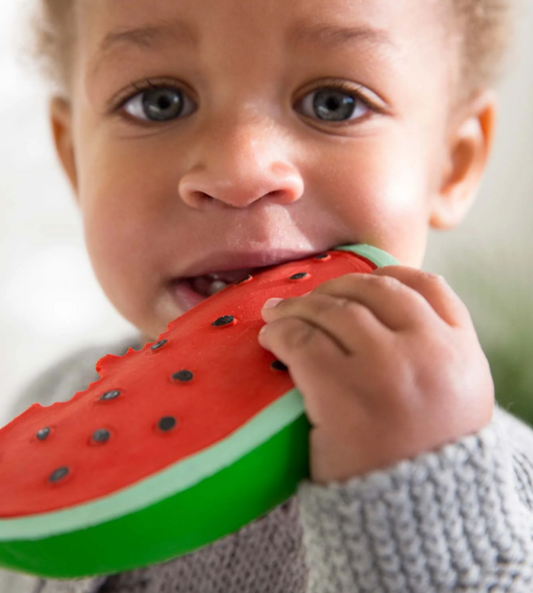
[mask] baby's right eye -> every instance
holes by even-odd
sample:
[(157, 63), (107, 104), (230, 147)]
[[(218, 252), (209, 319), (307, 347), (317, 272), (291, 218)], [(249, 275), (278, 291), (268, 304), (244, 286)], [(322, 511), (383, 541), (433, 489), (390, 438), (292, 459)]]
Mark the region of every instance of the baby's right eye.
[(148, 89), (138, 93), (126, 101), (123, 105), (123, 109), (130, 115), (135, 118), (146, 121), (163, 122), (171, 121), (182, 115), (188, 115), (187, 109), (183, 110), (188, 102), (188, 98), (180, 89), (166, 86), (161, 86), (151, 85)]

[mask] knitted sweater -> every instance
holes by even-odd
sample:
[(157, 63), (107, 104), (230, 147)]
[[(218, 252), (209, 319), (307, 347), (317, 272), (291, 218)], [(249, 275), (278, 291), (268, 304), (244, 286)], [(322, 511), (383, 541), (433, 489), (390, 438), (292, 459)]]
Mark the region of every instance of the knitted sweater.
[[(491, 424), (476, 434), (470, 435), (436, 450), (347, 481), (324, 486), (303, 480), (293, 498), (242, 529), (188, 555), (153, 566), (114, 575), (73, 580), (48, 580), (0, 570), (0, 593), (356, 593), (504, 593), (533, 593), (533, 431), (525, 424), (497, 406)], [(69, 399), (98, 379), (94, 363), (107, 353), (123, 355), (129, 347), (142, 348), (137, 336), (119, 342), (80, 350), (56, 364), (29, 384), (11, 412), (14, 418), (36, 400), (44, 405)]]

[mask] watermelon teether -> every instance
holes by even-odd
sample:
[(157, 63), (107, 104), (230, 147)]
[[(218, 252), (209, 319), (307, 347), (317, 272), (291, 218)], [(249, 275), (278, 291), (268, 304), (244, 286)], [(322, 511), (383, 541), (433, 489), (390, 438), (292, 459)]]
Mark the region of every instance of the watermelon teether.
[(378, 266), (398, 263), (391, 256), (371, 246), (343, 246), (314, 257), (270, 267), (220, 291), (170, 323), (156, 343), (146, 344), (139, 352), (131, 349), (122, 357), (107, 355), (95, 364), (101, 378), (68, 400), (45, 407), (35, 403), (0, 431), (0, 567), (51, 578), (72, 578), (121, 572), (164, 561), (190, 552), (237, 530), (292, 497), (300, 480), (309, 477), (308, 443), (310, 426), (305, 414), (303, 400), (286, 367), (258, 343), (258, 333), (263, 324), (260, 311), (267, 298), (301, 296), (329, 279), (353, 272), (369, 273)]

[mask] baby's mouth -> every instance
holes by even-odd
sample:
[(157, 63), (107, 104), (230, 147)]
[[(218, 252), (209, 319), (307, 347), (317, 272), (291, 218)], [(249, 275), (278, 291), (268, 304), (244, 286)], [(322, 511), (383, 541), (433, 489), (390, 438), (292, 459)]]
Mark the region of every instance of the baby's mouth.
[[(317, 252), (303, 252), (297, 249), (289, 250), (277, 249), (263, 252), (259, 254), (232, 252), (219, 252), (211, 255), (210, 261), (198, 262), (195, 269), (189, 268), (188, 273), (195, 272), (201, 274), (197, 276), (184, 276), (178, 277), (171, 281), (171, 291), (177, 304), (183, 313), (189, 310), (232, 284), (236, 284), (269, 268), (291, 261), (311, 256)], [(232, 265), (227, 262), (231, 262), (238, 266), (254, 266), (236, 269), (207, 272), (209, 265), (216, 266)]]
[(232, 283), (236, 283), (244, 279), (256, 269), (248, 269), (211, 273), (196, 277), (192, 277), (178, 278), (173, 281), (173, 292), (176, 300), (183, 312), (187, 311), (225, 288)]

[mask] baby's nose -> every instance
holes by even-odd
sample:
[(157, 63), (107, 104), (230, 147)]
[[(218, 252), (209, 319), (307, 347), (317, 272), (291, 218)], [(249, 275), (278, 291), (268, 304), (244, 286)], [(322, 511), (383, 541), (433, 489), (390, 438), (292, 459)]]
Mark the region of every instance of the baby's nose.
[(299, 199), (303, 193), (304, 183), (301, 174), (286, 153), (285, 147), (281, 147), (280, 138), (273, 138), (272, 130), (260, 132), (260, 126), (252, 126), (239, 125), (230, 130), (226, 125), (227, 136), (222, 140), (219, 134), (210, 136), (207, 134), (197, 146), (190, 149), (193, 165), (180, 180), (178, 190), (183, 201), (191, 207), (198, 209), (215, 200), (223, 204), (238, 208), (244, 208), (260, 199), (274, 200), (276, 203), (289, 204)]
[(303, 181), (299, 175), (285, 169), (281, 172), (271, 172), (267, 170), (249, 171), (244, 174), (236, 175), (229, 173), (223, 178), (214, 178), (208, 173), (198, 173), (184, 177), (179, 186), (179, 194), (185, 203), (194, 208), (201, 208), (204, 203), (214, 200), (238, 208), (245, 208), (260, 199), (267, 199), (276, 201), (276, 203), (289, 204), (299, 199), (303, 192)]

